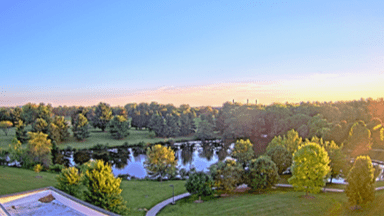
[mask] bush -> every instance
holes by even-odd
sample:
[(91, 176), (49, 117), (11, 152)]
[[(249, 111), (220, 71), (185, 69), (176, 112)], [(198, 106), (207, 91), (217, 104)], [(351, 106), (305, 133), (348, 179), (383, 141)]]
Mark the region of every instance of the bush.
[[(79, 174), (78, 170), (74, 167), (68, 167), (70, 168), (65, 168), (61, 170), (60, 174), (56, 177), (58, 183), (56, 187), (61, 190), (65, 192), (78, 198), (81, 198), (82, 194), (81, 186), (81, 182), (82, 174)], [(63, 165), (58, 165), (61, 166)]]
[(287, 170), (287, 168), (291, 166), (292, 162), (292, 156), (287, 149), (283, 146), (278, 145), (268, 149), (267, 154), (276, 165), (278, 169), (278, 173), (281, 174), (285, 171)]
[(213, 194), (212, 186), (214, 185), (214, 182), (210, 175), (207, 174), (203, 172), (196, 172), (191, 174), (186, 182), (185, 186), (187, 191), (192, 194), (196, 194), (199, 196), (209, 196)]
[(348, 197), (351, 204), (357, 205), (364, 204), (369, 201), (373, 201), (375, 197), (375, 189), (374, 184), (375, 186), (374, 169), (371, 160), (369, 156), (359, 156), (355, 161), (353, 166), (350, 171), (347, 178), (348, 184), (345, 191)]
[(241, 164), (237, 163), (233, 160), (227, 160), (224, 162), (219, 162), (215, 164), (214, 164), (209, 167), (210, 173), (215, 183), (216, 187), (228, 192), (234, 190), (236, 186), (240, 184), (241, 183), (244, 170)]
[(74, 153), (74, 162), (77, 164), (81, 165), (87, 162), (91, 159), (91, 153), (89, 151), (85, 150), (81, 151), (78, 151)]
[(256, 159), (251, 160), (249, 166), (249, 170), (246, 176), (248, 186), (249, 186), (254, 190), (264, 190), (269, 189), (277, 183), (279, 179), (278, 170), (278, 169), (275, 164), (270, 158), (269, 156), (261, 156)]
[(53, 164), (55, 165), (51, 165), (49, 168), (49, 171), (53, 173), (57, 173), (63, 171), (61, 170), (65, 168), (65, 166), (61, 164)]

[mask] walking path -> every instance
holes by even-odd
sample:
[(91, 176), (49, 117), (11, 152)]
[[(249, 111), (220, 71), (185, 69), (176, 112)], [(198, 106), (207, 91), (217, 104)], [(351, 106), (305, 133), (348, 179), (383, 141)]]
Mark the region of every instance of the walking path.
[[(152, 208), (147, 212), (146, 216), (154, 216), (163, 208), (167, 205), (173, 202), (173, 197), (168, 199), (164, 201), (163, 201)], [(192, 195), (189, 193), (185, 193), (174, 197), (174, 199), (175, 201), (189, 196)]]

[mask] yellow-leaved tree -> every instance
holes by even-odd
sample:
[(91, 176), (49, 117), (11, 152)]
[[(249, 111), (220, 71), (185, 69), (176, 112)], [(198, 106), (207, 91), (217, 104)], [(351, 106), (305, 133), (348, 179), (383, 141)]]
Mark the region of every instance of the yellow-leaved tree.
[(41, 132), (34, 133), (32, 132), (27, 133), (29, 134), (30, 138), (28, 142), (27, 151), (28, 154), (31, 158), (33, 162), (37, 163), (41, 163), (44, 167), (48, 168), (52, 162), (52, 156), (51, 154), (52, 144), (50, 139), (47, 139), (48, 135)]
[(150, 148), (147, 149), (147, 159), (144, 163), (146, 169), (148, 173), (151, 177), (159, 177), (161, 182), (164, 177), (169, 177), (174, 175), (176, 171), (177, 160), (175, 160), (175, 154), (173, 150), (169, 147), (168, 148), (159, 144), (158, 144)]
[(12, 122), (10, 121), (1, 121), (0, 123), (0, 127), (4, 132), (6, 135), (7, 136), (9, 128), (12, 127)]
[(58, 182), (57, 186), (55, 187), (69, 194), (77, 197), (81, 197), (81, 191), (80, 186), (81, 188), (81, 182), (82, 174), (74, 167), (68, 167), (70, 168), (65, 168), (61, 170), (61, 172), (56, 178)]
[(102, 160), (98, 160), (94, 161), (91, 161), (84, 164), (84, 171), (83, 169), (84, 177), (83, 183), (87, 189), (84, 192), (84, 196), (85, 200), (93, 204), (110, 211), (114, 212), (118, 214), (128, 214), (128, 209), (122, 196), (121, 195), (122, 190), (120, 187), (121, 182), (121, 178), (117, 178), (113, 175), (111, 165), (110, 165)]

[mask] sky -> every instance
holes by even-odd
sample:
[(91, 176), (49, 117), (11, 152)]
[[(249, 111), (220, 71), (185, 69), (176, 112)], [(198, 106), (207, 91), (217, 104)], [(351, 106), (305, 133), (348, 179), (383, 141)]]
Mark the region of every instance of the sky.
[(193, 106), (220, 106), (227, 101), (244, 102), (248, 101), (263, 104), (308, 101), (325, 101), (356, 100), (369, 97), (375, 99), (383, 97), (384, 87), (384, 0), (368, 1), (285, 0), (253, 1), (198, 0), (141, 1), (137, 0), (91, 1), (0, 0), (0, 106), (19, 106), (29, 102), (73, 106), (91, 106), (103, 101), (113, 106), (154, 101), (163, 104), (189, 104)]

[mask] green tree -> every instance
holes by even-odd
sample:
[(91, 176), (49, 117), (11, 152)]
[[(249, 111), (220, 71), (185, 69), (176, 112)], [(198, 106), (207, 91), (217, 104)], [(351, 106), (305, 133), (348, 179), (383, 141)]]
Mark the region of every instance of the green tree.
[(269, 189), (276, 184), (279, 180), (278, 168), (276, 167), (275, 163), (271, 160), (269, 156), (261, 156), (256, 159), (251, 160), (249, 166), (249, 171), (248, 171), (246, 179), (248, 186), (255, 190), (265, 190)]
[(127, 137), (129, 134), (129, 123), (125, 117), (121, 115), (117, 115), (119, 116), (114, 116), (109, 125), (111, 134), (114, 139), (121, 139)]
[(14, 126), (16, 126), (18, 124), (19, 120), (22, 120), (21, 116), (22, 114), (22, 109), (19, 107), (15, 107), (17, 108), (12, 109), (10, 113), (13, 125)]
[(293, 129), (287, 132), (287, 136), (282, 137), (280, 136), (274, 137), (267, 147), (267, 151), (272, 148), (273, 148), (278, 145), (280, 145), (284, 147), (288, 150), (290, 154), (293, 154), (298, 148), (302, 143), (302, 139), (297, 132)]
[(158, 114), (153, 114), (149, 122), (148, 127), (150, 130), (154, 131), (157, 137), (165, 137), (165, 133), (164, 130), (165, 130), (167, 126), (166, 127), (166, 122), (164, 118)]
[(350, 171), (347, 178), (348, 184), (345, 191), (348, 197), (351, 204), (356, 205), (364, 204), (369, 201), (373, 201), (375, 197), (375, 187), (374, 169), (371, 160), (369, 156), (358, 156), (355, 161), (353, 166)]
[(23, 113), (22, 111), (21, 117), (23, 121), (27, 125), (31, 124), (32, 123), (37, 119), (38, 111), (37, 106), (36, 104), (28, 103), (22, 107)]
[(83, 140), (89, 137), (90, 136), (90, 132), (88, 130), (88, 121), (86, 117), (85, 118), (83, 114), (78, 114), (76, 118), (76, 120), (72, 128), (74, 135), (75, 136), (77, 140)]
[(69, 126), (67, 122), (65, 120), (63, 116), (55, 116), (52, 122), (50, 123), (49, 128), (49, 137), (53, 140), (54, 140), (58, 143), (62, 142), (63, 141), (68, 137), (69, 137), (69, 131), (68, 133)]
[(1, 121), (0, 123), (0, 127), (6, 135), (7, 136), (9, 128), (12, 127), (12, 122), (8, 121)]
[(232, 157), (236, 159), (238, 163), (242, 164), (243, 166), (243, 168), (245, 168), (247, 164), (254, 156), (253, 144), (251, 143), (249, 139), (245, 140), (241, 140), (243, 139), (236, 141), (234, 148), (232, 152)]
[(175, 154), (173, 150), (169, 147), (162, 146), (158, 144), (147, 149), (147, 159), (144, 163), (146, 169), (151, 177), (159, 177), (161, 182), (164, 177), (168, 176), (174, 172), (175, 172), (177, 163), (177, 160), (175, 160)]
[(192, 194), (196, 194), (199, 196), (209, 196), (213, 194), (213, 190), (212, 188), (214, 184), (214, 182), (211, 176), (203, 172), (195, 172), (191, 174), (190, 174), (188, 179), (186, 182), (185, 186), (187, 191)]
[(96, 108), (95, 112), (95, 116), (92, 122), (93, 126), (99, 128), (104, 132), (109, 122), (112, 118), (112, 112), (110, 107), (108, 104), (100, 102)]
[(122, 190), (120, 185), (121, 183), (121, 178), (115, 178), (112, 172), (111, 166), (107, 162), (106, 164), (101, 160), (97, 160), (90, 162), (86, 163), (83, 167), (84, 177), (83, 183), (87, 189), (84, 194), (85, 201), (89, 202), (95, 205), (118, 214), (127, 214), (128, 207), (127, 209), (126, 203), (121, 195)]
[(309, 137), (317, 136), (318, 137), (324, 138), (331, 129), (331, 124), (327, 122), (327, 120), (320, 114), (319, 114), (315, 116), (309, 121)]
[(27, 151), (30, 156), (35, 163), (42, 163), (45, 168), (49, 168), (52, 162), (52, 156), (51, 154), (52, 144), (50, 139), (47, 139), (48, 135), (41, 132), (33, 133), (34, 132), (29, 132), (30, 139), (28, 142)]
[(329, 166), (329, 158), (327, 153), (324, 148), (319, 145), (315, 143), (310, 142), (298, 147), (298, 150), (294, 153), (293, 160), (293, 164), (291, 167), (292, 177), (288, 179), (289, 183), (294, 186), (295, 190), (305, 191), (308, 196), (308, 192), (315, 193), (320, 193), (321, 187), (325, 186), (325, 178), (331, 170)]
[(167, 137), (175, 137), (179, 135), (180, 131), (179, 118), (178, 114), (174, 113), (175, 114), (166, 115), (166, 123), (169, 130), (169, 134), (168, 132)]
[(351, 156), (353, 157), (361, 154), (366, 152), (371, 149), (372, 142), (370, 129), (368, 129), (363, 121), (358, 121), (354, 123), (349, 132), (349, 134), (345, 147), (350, 150), (352, 151)]
[(37, 118), (39, 118), (43, 119), (49, 124), (50, 124), (52, 115), (52, 106), (50, 104), (46, 105), (48, 106), (44, 105), (44, 103), (40, 103), (38, 107), (37, 108)]
[(292, 155), (284, 146), (278, 145), (268, 149), (267, 154), (276, 165), (278, 169), (278, 173), (281, 174), (285, 171), (287, 170), (287, 168), (291, 166), (292, 162)]
[(214, 128), (212, 124), (211, 124), (206, 120), (199, 122), (196, 134), (195, 135), (196, 138), (205, 141), (206, 139), (210, 139), (214, 138), (214, 133), (213, 128)]
[(80, 171), (77, 168), (73, 167), (68, 167), (70, 168), (65, 168), (61, 170), (60, 174), (56, 176), (57, 183), (56, 188), (76, 197), (80, 197), (82, 196), (82, 192), (81, 188), (82, 184), (81, 180), (83, 176), (83, 174), (78, 172)]
[(224, 162), (219, 162), (210, 166), (209, 168), (211, 176), (213, 177), (215, 184), (216, 187), (223, 190), (227, 192), (233, 191), (236, 187), (237, 185), (241, 183), (243, 179), (242, 179), (244, 172), (244, 170), (241, 165), (234, 160), (229, 159)]
[(48, 134), (49, 126), (47, 122), (42, 118), (37, 118), (32, 127), (32, 132), (41, 132), (45, 134)]

